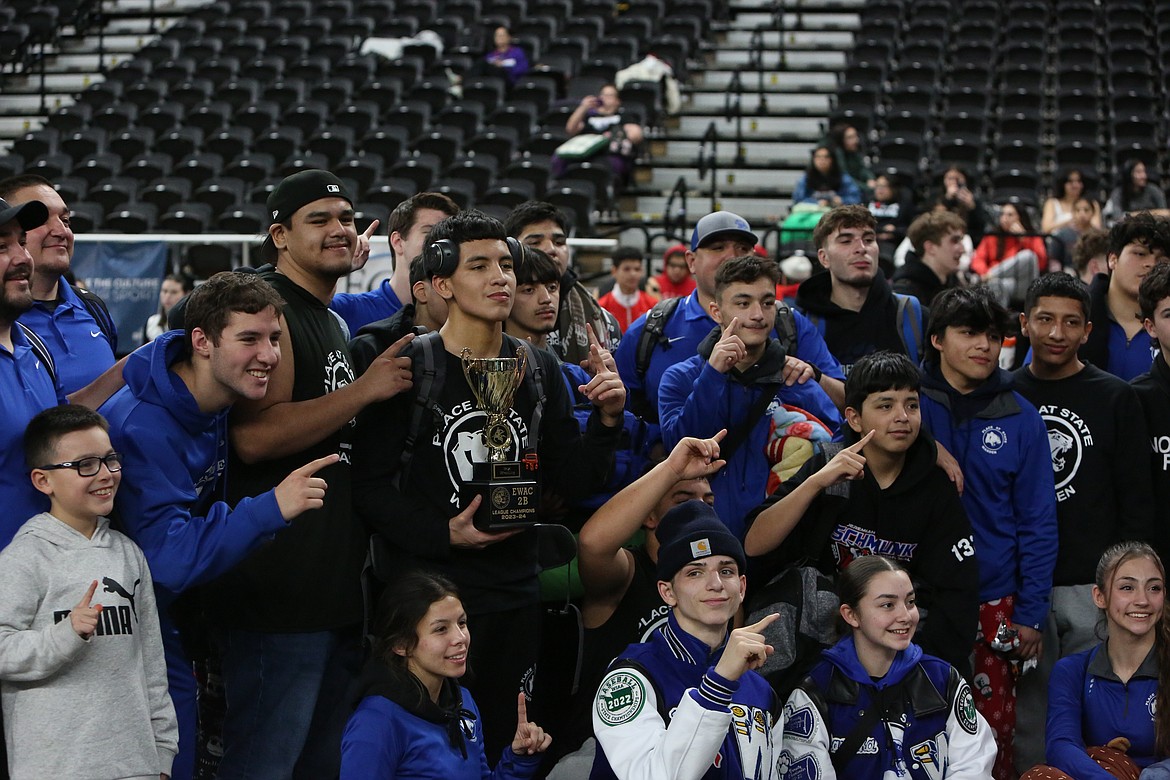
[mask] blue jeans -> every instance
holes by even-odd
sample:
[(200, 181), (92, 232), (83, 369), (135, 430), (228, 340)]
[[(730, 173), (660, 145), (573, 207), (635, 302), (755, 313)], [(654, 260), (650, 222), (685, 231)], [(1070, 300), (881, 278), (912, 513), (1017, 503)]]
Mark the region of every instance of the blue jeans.
[(341, 736), (348, 714), (344, 698), (361, 662), (357, 631), (271, 634), (237, 630), (218, 631), (227, 708), (223, 730), (224, 754), (219, 766), (219, 780), (287, 780), (294, 777), (331, 778), (339, 773)]

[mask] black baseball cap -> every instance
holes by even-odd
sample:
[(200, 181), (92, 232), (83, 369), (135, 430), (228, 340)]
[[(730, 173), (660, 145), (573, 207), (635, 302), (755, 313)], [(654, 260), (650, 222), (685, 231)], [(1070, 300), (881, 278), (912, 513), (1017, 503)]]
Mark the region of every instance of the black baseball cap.
[(48, 218), (48, 208), (42, 201), (33, 200), (14, 206), (10, 205), (0, 198), (0, 226), (15, 220), (25, 232), (44, 225)]

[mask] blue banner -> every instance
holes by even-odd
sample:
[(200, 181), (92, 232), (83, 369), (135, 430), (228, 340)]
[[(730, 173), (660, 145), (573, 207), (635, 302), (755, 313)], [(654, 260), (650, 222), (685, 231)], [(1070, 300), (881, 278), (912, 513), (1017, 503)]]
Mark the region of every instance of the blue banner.
[(71, 269), (80, 284), (101, 297), (107, 305), (118, 329), (120, 354), (125, 354), (135, 349), (141, 341), (141, 331), (147, 319), (158, 310), (161, 284), (168, 267), (168, 245), (163, 242), (135, 243), (77, 241), (71, 263)]

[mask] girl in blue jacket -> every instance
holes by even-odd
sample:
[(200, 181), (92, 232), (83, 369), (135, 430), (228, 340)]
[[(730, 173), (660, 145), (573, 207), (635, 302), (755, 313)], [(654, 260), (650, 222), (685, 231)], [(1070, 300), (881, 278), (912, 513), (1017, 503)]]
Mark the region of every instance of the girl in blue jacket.
[(896, 777), (918, 780), (987, 780), (996, 754), (996, 744), (990, 726), (976, 710), (970, 687), (950, 664), (925, 654), (911, 641), (919, 620), (913, 585), (907, 572), (890, 559), (874, 555), (854, 559), (839, 579), (840, 614), (850, 630), (848, 635), (824, 653), (824, 658), (792, 694), (785, 708), (784, 749), (781, 758), (788, 778), (875, 780)]
[[(1170, 778), (1170, 762), (1151, 766), (1170, 757), (1170, 622), (1165, 617), (1165, 568), (1153, 548), (1141, 542), (1122, 542), (1107, 549), (1098, 563), (1092, 597), (1103, 613), (1108, 638), (1095, 648), (1058, 660), (1050, 677), (1046, 737), (1046, 757), (1050, 768), (1066, 774), (1053, 773), (1048, 767), (1035, 767), (1024, 776), (1052, 778), (1073, 776), (1079, 780), (1113, 780), (1114, 775), (1096, 761), (1100, 748), (1122, 737), (1128, 742), (1127, 755), (1142, 771), (1142, 780)], [(1100, 759), (1105, 763), (1116, 762), (1118, 757)]]
[(470, 639), (465, 612), (453, 583), (437, 575), (414, 571), (389, 586), (380, 604), (376, 646), (360, 681), (361, 699), (343, 734), (341, 780), (389, 780), (396, 778), (455, 780), (526, 780), (534, 775), (552, 739), (538, 725), (527, 721), (524, 694), (518, 694), (518, 724), (515, 737), (493, 772), (487, 763), (478, 708), (468, 691), (457, 683), (466, 671)]

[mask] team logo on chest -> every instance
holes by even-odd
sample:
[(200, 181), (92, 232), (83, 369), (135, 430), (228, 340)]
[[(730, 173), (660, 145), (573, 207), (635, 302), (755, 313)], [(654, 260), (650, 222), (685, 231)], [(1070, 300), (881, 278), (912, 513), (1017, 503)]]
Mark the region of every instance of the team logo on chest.
[(1093, 437), (1084, 419), (1071, 410), (1063, 407), (1052, 405), (1042, 405), (1039, 410), (1047, 430), (1056, 489), (1057, 500), (1062, 501), (1076, 493), (1075, 486), (1071, 484), (1076, 476), (1087, 449), (1093, 445)]
[(998, 426), (991, 425), (984, 428), (981, 434), (981, 445), (983, 450), (989, 454), (994, 455), (1007, 444), (1008, 440), (1006, 432)]

